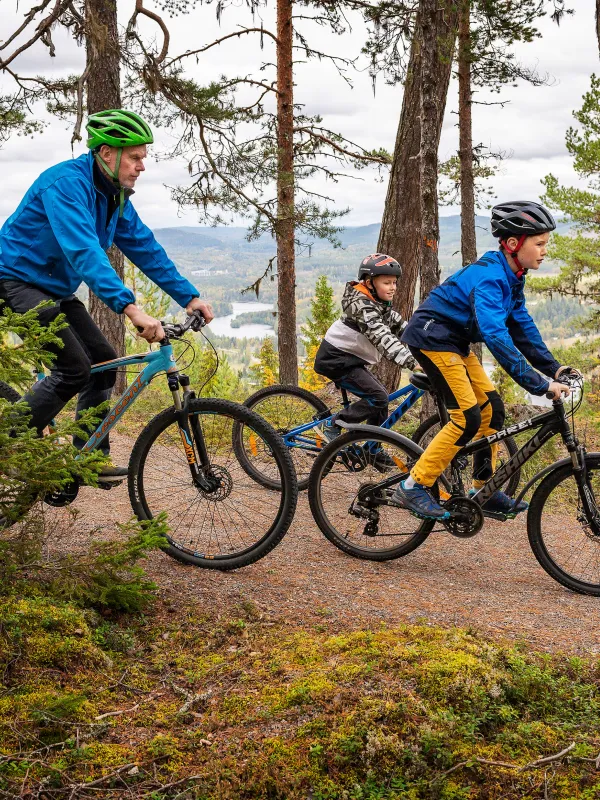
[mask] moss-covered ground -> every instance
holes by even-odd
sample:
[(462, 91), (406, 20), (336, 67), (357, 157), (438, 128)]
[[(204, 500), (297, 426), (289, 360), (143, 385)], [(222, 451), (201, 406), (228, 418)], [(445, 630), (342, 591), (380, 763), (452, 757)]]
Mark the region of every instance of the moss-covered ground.
[[(416, 625), (368, 630), (339, 629), (328, 623), (304, 627), (260, 615), (251, 604), (235, 608), (226, 617), (208, 613), (200, 607), (170, 608), (158, 606), (146, 617), (109, 618), (43, 597), (0, 598), (0, 665), (4, 683), (0, 696), (0, 797), (119, 797), (231, 799), (331, 800), (511, 798), (600, 799), (600, 772), (595, 760), (600, 750), (600, 666), (577, 658), (544, 655), (487, 640), (473, 632)], [(575, 746), (561, 759), (532, 767), (539, 759), (559, 753), (574, 742)]]

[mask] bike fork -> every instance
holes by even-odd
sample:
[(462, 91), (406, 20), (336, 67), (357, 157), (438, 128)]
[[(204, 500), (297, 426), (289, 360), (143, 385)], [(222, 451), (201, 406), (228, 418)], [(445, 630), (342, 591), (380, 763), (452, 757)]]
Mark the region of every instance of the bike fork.
[(574, 475), (578, 488), (580, 500), (587, 520), (595, 536), (600, 536), (600, 511), (592, 488), (588, 479), (587, 467), (585, 459), (585, 449), (581, 446), (577, 446), (573, 449), (570, 449), (570, 453), (573, 464)]
[[(188, 410), (189, 400), (195, 397), (194, 392), (189, 389), (189, 379), (187, 375), (169, 376), (168, 383), (171, 391), (176, 412), (180, 436), (188, 464), (194, 483), (205, 491), (210, 491), (214, 488), (205, 474), (210, 464), (208, 453), (201, 428), (197, 418), (190, 419)], [(180, 385), (184, 388), (183, 399), (180, 390)]]

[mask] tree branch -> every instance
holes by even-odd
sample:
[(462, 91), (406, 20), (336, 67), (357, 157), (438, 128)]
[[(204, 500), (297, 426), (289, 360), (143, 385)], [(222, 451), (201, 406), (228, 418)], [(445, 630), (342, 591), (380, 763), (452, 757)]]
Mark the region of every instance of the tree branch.
[(226, 35), (201, 48), (191, 51), (187, 51), (179, 56), (177, 56), (170, 60), (165, 66), (169, 67), (174, 63), (186, 57), (200, 54), (225, 41), (234, 37), (238, 37), (251, 32), (257, 32), (261, 34), (261, 36), (265, 34), (273, 39), (277, 44), (278, 40), (277, 37), (271, 32), (261, 27), (262, 28), (246, 28)]
[(161, 29), (164, 37), (162, 49), (157, 59), (155, 59), (156, 64), (161, 64), (167, 54), (170, 41), (170, 34), (166, 25), (160, 16), (155, 13), (143, 7), (143, 0), (136, 0), (136, 4), (134, 12), (127, 26), (128, 35), (130, 35), (135, 25), (138, 14), (141, 14), (155, 21)]

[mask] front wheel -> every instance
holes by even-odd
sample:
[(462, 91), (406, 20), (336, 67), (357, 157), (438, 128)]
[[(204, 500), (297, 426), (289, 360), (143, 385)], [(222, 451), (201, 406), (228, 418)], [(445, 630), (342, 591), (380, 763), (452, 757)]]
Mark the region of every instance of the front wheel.
[[(277, 434), (265, 421), (241, 405), (223, 399), (192, 399), (189, 404), (189, 423), (203, 440), (209, 463), (201, 469), (211, 488), (203, 488), (194, 482), (180, 434), (175, 409), (171, 407), (158, 414), (141, 433), (132, 451), (129, 472), (129, 493), (134, 512), (139, 520), (149, 520), (161, 512), (167, 511), (169, 528), (167, 554), (181, 561), (204, 568), (228, 570), (248, 565), (263, 557), (280, 542), (292, 522), (297, 500), (297, 486), (293, 464), (286, 448)], [(269, 468), (277, 478), (281, 490), (269, 490), (252, 480), (239, 463), (232, 446), (232, 436), (235, 426), (242, 426), (245, 437), (253, 436), (255, 445), (247, 450), (256, 462), (268, 461)]]
[[(418, 519), (409, 512), (389, 504), (389, 499), (399, 482), (406, 477), (422, 451), (408, 440), (403, 445), (384, 432), (374, 434), (353, 430), (335, 439), (325, 448), (316, 460), (310, 474), (308, 491), (311, 510), (315, 521), (326, 538), (345, 553), (363, 559), (375, 561), (386, 561), (406, 555), (423, 543), (433, 528), (435, 521)], [(437, 496), (437, 483), (432, 490)]]
[[(294, 435), (287, 437), (286, 443), (289, 448), (294, 464), (298, 481), (298, 487), (301, 492), (307, 488), (310, 470), (316, 457), (326, 442), (321, 433), (321, 426), (313, 423), (328, 417), (331, 412), (322, 400), (307, 390), (289, 385), (272, 385), (259, 390), (245, 400), (244, 405), (266, 420), (282, 437), (297, 431)], [(234, 430), (234, 448), (239, 462), (251, 478), (267, 488), (278, 489), (279, 483), (276, 475), (265, 461), (259, 463), (252, 457), (256, 444), (252, 436), (245, 435), (242, 426), (237, 426)]]
[[(547, 475), (535, 491), (531, 500), (527, 521), (529, 542), (536, 558), (544, 570), (559, 583), (575, 592), (588, 595), (600, 596), (600, 537), (594, 530), (587, 518), (581, 501), (579, 488), (575, 479), (571, 463), (558, 467)], [(586, 454), (588, 500), (600, 505), (600, 453)]]

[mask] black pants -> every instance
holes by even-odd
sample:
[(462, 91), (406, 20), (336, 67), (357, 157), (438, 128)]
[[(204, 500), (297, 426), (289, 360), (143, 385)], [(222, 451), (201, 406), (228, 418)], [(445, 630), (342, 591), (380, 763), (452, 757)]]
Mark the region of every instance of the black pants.
[(369, 424), (379, 426), (388, 418), (388, 392), (378, 379), (365, 367), (361, 366), (349, 370), (343, 377), (326, 375), (332, 379), (338, 387), (346, 390), (359, 397), (358, 401), (354, 402), (336, 415), (335, 421), (343, 421), (349, 423), (357, 423), (365, 421)]
[[(109, 370), (90, 376), (91, 364), (107, 361), (116, 358), (116, 353), (89, 314), (83, 303), (73, 295), (63, 299), (55, 298), (36, 287), (19, 281), (0, 280), (0, 296), (15, 313), (23, 313), (50, 299), (53, 304), (39, 311), (38, 316), (41, 323), (46, 326), (61, 313), (65, 314), (69, 325), (58, 333), (65, 346), (47, 348), (54, 355), (50, 375), (34, 385), (23, 398), (31, 408), (31, 424), (40, 434), (71, 398), (78, 395), (77, 419), (83, 411), (97, 406), (109, 399), (116, 377), (116, 370)], [(100, 449), (106, 454), (109, 450), (109, 442), (106, 436)], [(85, 440), (75, 438), (74, 443), (77, 448), (83, 447)]]

